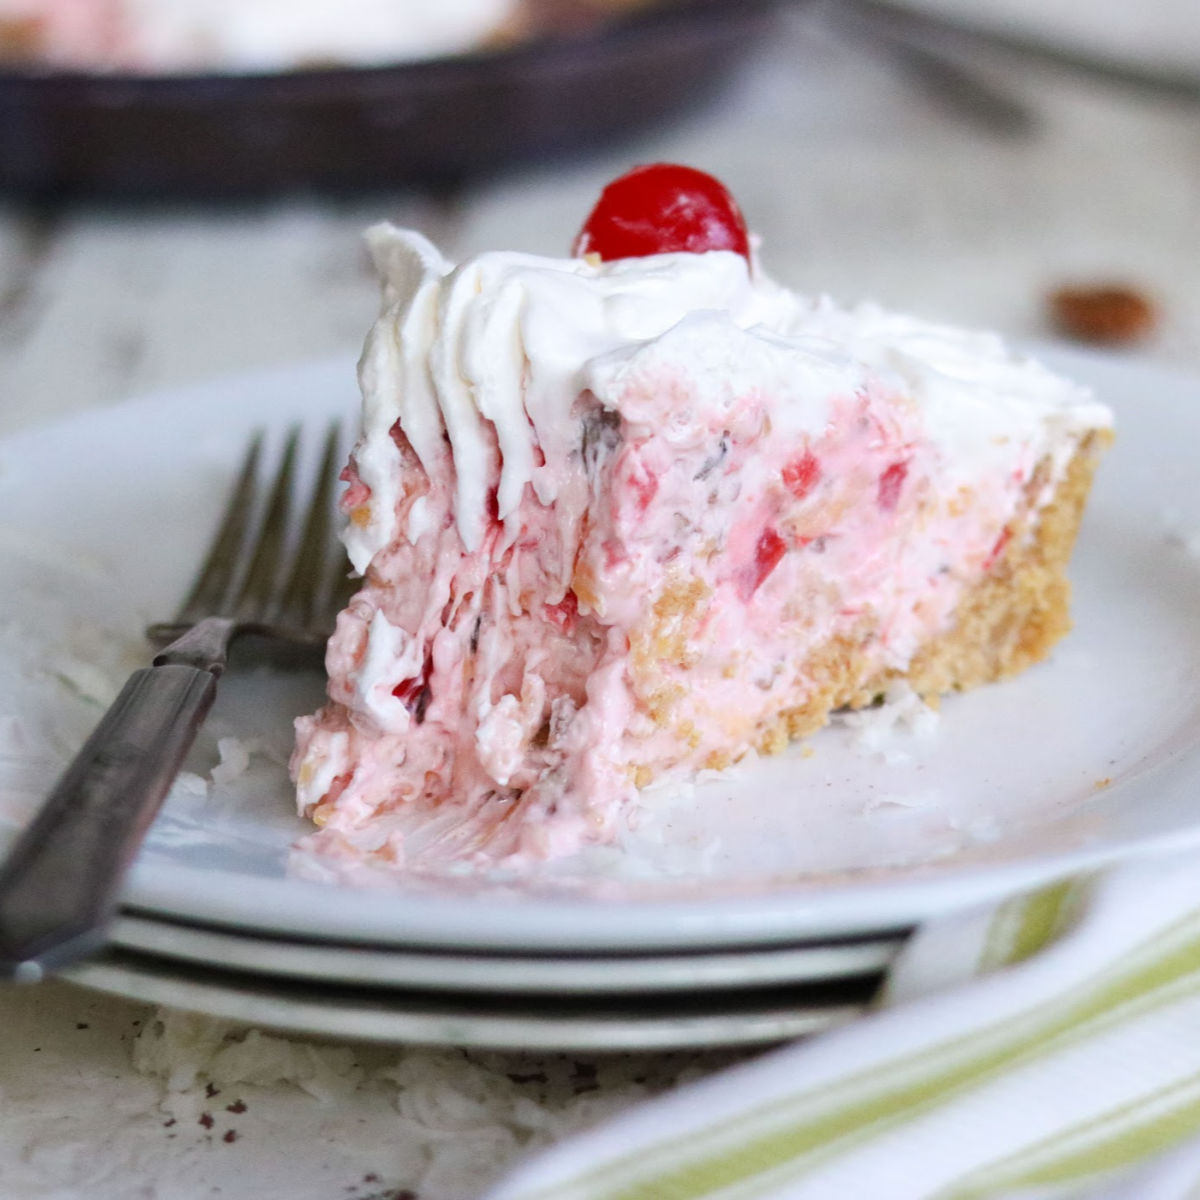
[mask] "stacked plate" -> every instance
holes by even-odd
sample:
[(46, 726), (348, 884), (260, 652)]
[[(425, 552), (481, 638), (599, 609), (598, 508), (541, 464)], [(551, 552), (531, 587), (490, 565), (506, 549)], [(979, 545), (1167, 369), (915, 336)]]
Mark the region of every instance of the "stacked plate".
[(718, 951), (624, 954), (528, 954), (422, 950), (404, 946), (317, 942), (201, 926), (130, 912), (115, 923), (110, 950), (99, 960), (69, 969), (65, 976), (83, 985), (140, 999), (272, 1027), (359, 1039), (549, 1050), (597, 1051), (744, 1044), (783, 1040), (829, 1027), (858, 1015), (873, 994), (903, 935)]
[[(296, 848), (308, 825), (296, 816), (285, 769), (292, 717), (321, 703), (321, 676), (232, 671), (195, 754), (164, 809), (130, 878), (110, 950), (67, 974), (85, 986), (265, 1025), (348, 1037), (496, 1046), (599, 1050), (770, 1041), (817, 1030), (860, 1013), (910, 928), (926, 919), (1111, 860), (1200, 843), (1195, 797), (1200, 774), (1200, 497), (1193, 464), (1200, 423), (1194, 377), (1098, 356), (1053, 354), (1047, 359), (1097, 388), (1118, 412), (1119, 442), (1102, 469), (1074, 563), (1076, 629), (1050, 662), (1008, 682), (945, 701), (933, 737), (906, 728), (902, 709), (842, 723), (777, 758), (746, 764), (679, 795), (647, 796), (619, 846), (536, 873), (504, 878), (348, 878)], [(0, 832), (18, 827), (99, 713), (97, 704), (144, 652), (139, 635), (147, 620), (171, 612), (202, 554), (250, 429), (311, 422), (314, 455), (329, 417), (355, 411), (353, 363), (337, 361), (216, 382), (0, 439)]]

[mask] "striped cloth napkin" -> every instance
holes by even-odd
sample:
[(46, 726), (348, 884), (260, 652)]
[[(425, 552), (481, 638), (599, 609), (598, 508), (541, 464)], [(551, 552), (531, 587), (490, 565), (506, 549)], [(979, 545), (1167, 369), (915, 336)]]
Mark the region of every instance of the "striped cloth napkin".
[(645, 1104), (528, 1162), (489, 1196), (488, 1200), (970, 1200), (986, 1197), (1197, 1200), (1200, 1189), (1200, 855), (1134, 862), (1095, 876), (1063, 882), (989, 909), (935, 921), (913, 937), (894, 968), (877, 1011), (847, 1027), (771, 1053)]

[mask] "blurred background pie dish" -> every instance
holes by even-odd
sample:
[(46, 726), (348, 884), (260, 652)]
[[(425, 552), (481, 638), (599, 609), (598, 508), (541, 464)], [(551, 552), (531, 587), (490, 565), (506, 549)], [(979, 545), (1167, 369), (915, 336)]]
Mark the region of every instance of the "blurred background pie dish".
[(341, 193), (413, 185), (451, 186), (552, 156), (580, 157), (653, 131), (728, 90), (743, 66), (799, 8), (811, 8), (816, 24), (849, 38), (868, 55), (900, 66), (945, 108), (989, 133), (1018, 136), (1035, 130), (1037, 116), (1010, 83), (1013, 68), (1041, 66), (1188, 102), (1200, 99), (1200, 10), (1192, 0), (1155, 0), (1131, 18), (1120, 0), (1044, 5), (1031, 0), (586, 0), (0, 0), (0, 194), (42, 201), (81, 196), (127, 199), (253, 197), (302, 189)]
[(0, 61), (23, 68), (144, 74), (277, 71), (338, 66), (375, 66), (506, 47), (536, 37), (582, 31), (651, 4), (653, 0), (391, 0), (137, 0), (0, 0)]
[(720, 88), (760, 39), (771, 18), (769, 0), (443, 0), (439, 2), (236, 0), (0, 0), (0, 191), (44, 200), (83, 194), (149, 198), (253, 195), (301, 187), (348, 190), (413, 183), (449, 183), (548, 154), (583, 152), (681, 111)]

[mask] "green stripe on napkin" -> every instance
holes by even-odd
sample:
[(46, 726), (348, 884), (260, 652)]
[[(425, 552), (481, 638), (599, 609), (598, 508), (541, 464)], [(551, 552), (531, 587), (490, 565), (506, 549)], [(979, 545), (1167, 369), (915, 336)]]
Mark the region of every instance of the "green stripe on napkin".
[(1030, 958), (1058, 937), (1063, 931), (1079, 900), (1082, 886), (1077, 880), (1066, 880), (1002, 904), (991, 921), (979, 965), (981, 972), (1015, 964)]
[[(1160, 1010), (1200, 994), (1200, 911), (1190, 911), (1117, 958), (1098, 961), (1049, 998), (1002, 1013), (994, 1022), (850, 1074), (829, 1086), (798, 1089), (717, 1123), (699, 1121), (686, 1136), (669, 1137), (543, 1189), (513, 1194), (524, 1200), (739, 1200), (764, 1197), (910, 1121), (955, 1103), (1007, 1073), (1034, 1068), (1098, 1039), (1156, 1017)], [(1057, 1137), (992, 1164), (979, 1164), (940, 1196), (969, 1200), (1030, 1186), (1064, 1182), (1140, 1159), (1200, 1127), (1200, 1075), (1158, 1094), (1139, 1095), (1127, 1105), (1060, 1132)], [(974, 969), (983, 974), (1016, 964), (1031, 964), (1074, 924), (1087, 888), (1067, 881), (1001, 906), (986, 927)]]

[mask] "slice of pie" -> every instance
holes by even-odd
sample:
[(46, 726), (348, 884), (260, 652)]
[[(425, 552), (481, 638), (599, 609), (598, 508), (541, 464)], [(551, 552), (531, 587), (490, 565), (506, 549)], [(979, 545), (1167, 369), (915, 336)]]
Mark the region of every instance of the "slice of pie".
[(360, 361), (364, 428), (346, 473), (347, 549), (364, 586), (340, 618), (328, 650), (329, 704), (300, 723), (293, 765), (301, 810), (320, 826), (323, 845), (402, 859), (404, 826), (431, 821), (422, 853), (486, 862), (559, 855), (610, 837), (635, 790), (661, 777), (732, 765), (752, 751), (774, 753), (825, 724), (835, 709), (868, 705), (897, 678), (927, 697), (1003, 678), (1041, 660), (1069, 627), (1066, 567), (1098, 455), (1110, 438), (1111, 414), (1084, 389), (1007, 350), (996, 336), (953, 330), (867, 306), (849, 310), (779, 288), (759, 267), (736, 208), (717, 182), (685, 168), (659, 166), (636, 171), (608, 188), (570, 259), (490, 252), (455, 267), (419, 234), (377, 225), (367, 237), (386, 286), (383, 308)]

